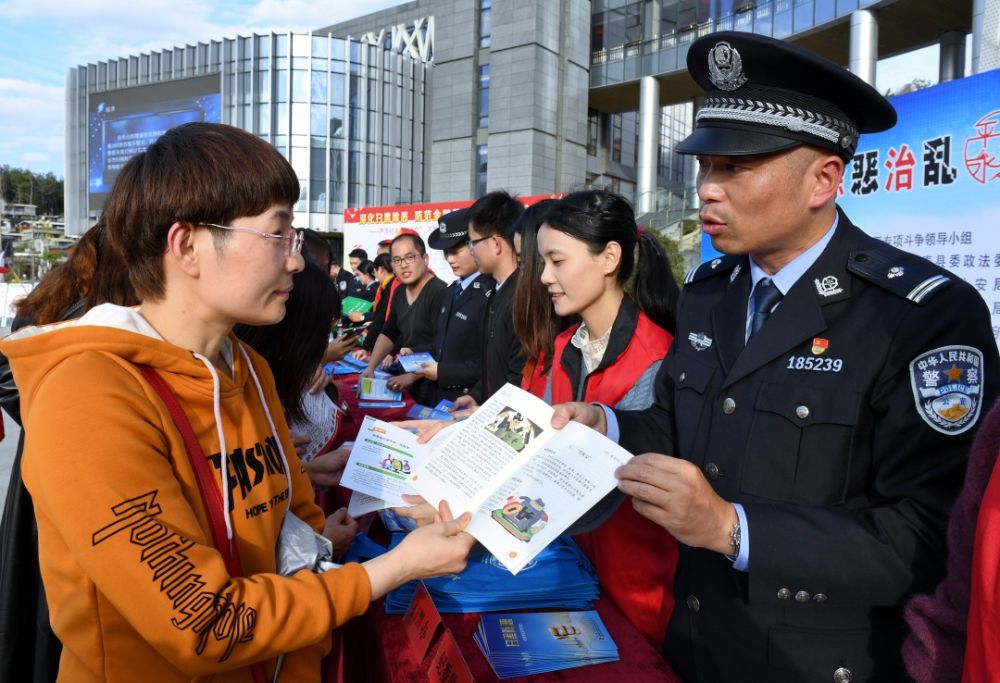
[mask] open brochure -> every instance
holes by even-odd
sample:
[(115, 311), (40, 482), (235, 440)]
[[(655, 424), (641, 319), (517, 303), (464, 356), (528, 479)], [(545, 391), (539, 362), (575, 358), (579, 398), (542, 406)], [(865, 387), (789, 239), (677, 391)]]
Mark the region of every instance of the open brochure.
[[(367, 451), (368, 465), (389, 461), (392, 468), (404, 453), (410, 458), (399, 465), (413, 470), (406, 482), (429, 503), (447, 500), (456, 516), (468, 510), (474, 515), (467, 530), (514, 574), (524, 568), (536, 555), (616, 486), (615, 469), (632, 458), (631, 454), (593, 430), (573, 422), (560, 431), (549, 427), (553, 409), (538, 398), (508, 383), (470, 417), (443, 430), (427, 446), (419, 446), (414, 435), (393, 426), (391, 450), (377, 453)], [(370, 477), (355, 476), (349, 461), (343, 482), (344, 486), (397, 505), (391, 497), (410, 492), (395, 486), (369, 489)], [(379, 438), (388, 438), (390, 425), (373, 421), (373, 427), (386, 430)]]

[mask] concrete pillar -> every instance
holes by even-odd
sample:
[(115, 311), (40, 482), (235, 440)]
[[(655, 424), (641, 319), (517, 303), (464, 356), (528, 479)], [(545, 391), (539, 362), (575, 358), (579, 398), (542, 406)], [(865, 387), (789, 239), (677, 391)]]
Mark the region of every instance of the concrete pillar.
[(636, 207), (636, 216), (654, 212), (657, 186), (657, 172), (661, 109), (659, 103), (659, 83), (654, 76), (643, 76), (640, 81), (639, 120)]
[(872, 10), (858, 10), (851, 13), (849, 70), (863, 80), (873, 86), (875, 85), (876, 71), (876, 64), (878, 56), (878, 26), (875, 14)]
[(964, 77), (966, 35), (960, 31), (950, 31), (941, 35), (940, 40), (939, 73), (939, 82), (944, 82)]
[(1000, 0), (973, 0), (972, 63), (972, 73), (977, 74), (1000, 67)]

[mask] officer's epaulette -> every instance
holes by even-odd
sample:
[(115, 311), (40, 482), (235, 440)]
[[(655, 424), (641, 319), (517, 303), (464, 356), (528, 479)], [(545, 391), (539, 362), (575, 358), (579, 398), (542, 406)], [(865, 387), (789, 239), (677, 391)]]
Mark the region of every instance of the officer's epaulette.
[(891, 248), (883, 249), (877, 248), (855, 251), (849, 254), (847, 266), (849, 271), (874, 284), (917, 304), (924, 304), (952, 283), (954, 276), (921, 257)]
[(705, 279), (709, 277), (729, 272), (741, 262), (744, 257), (739, 255), (726, 255), (704, 262), (688, 271), (685, 276), (683, 284), (685, 285)]

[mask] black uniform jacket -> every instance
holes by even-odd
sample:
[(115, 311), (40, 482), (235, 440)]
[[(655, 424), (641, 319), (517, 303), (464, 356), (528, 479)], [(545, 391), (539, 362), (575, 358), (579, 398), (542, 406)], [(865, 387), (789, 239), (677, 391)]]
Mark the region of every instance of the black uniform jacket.
[(499, 291), (495, 290), (488, 300), (483, 331), (484, 335), (482, 377), (470, 392), (480, 404), (508, 382), (520, 387), (521, 376), (525, 361), (520, 341), (515, 333), (513, 325), (513, 304), (519, 273), (516, 271), (504, 281)]
[(443, 398), (451, 400), (466, 393), (480, 379), (482, 371), (484, 327), (483, 323), (488, 300), (494, 291), (495, 283), (491, 277), (481, 274), (455, 299), (455, 291), (461, 287), (459, 279), (452, 282), (443, 296), (433, 344), (413, 351), (429, 351), (438, 363), (438, 378), (436, 382), (422, 381), (415, 385), (412, 392), (419, 402), (428, 405), (433, 405)]
[[(997, 396), (1000, 370), (988, 310), (974, 288), (933, 264), (865, 235), (841, 213), (837, 231), (820, 257), (790, 290), (760, 331), (743, 346), (750, 278), (748, 257), (730, 256), (704, 264), (689, 275), (680, 305), (677, 336), (657, 379), (657, 403), (647, 411), (617, 413), (623, 446), (634, 453), (653, 452), (677, 455), (698, 465), (721, 497), (746, 507), (750, 571), (737, 571), (723, 554), (682, 546), (675, 585), (678, 600), (663, 648), (669, 663), (685, 681), (905, 681), (899, 650), (905, 632), (901, 611), (909, 595), (932, 590), (945, 571), (945, 521), (959, 491), (974, 430)], [(928, 399), (937, 380), (964, 384), (966, 417), (952, 423), (942, 418)]]

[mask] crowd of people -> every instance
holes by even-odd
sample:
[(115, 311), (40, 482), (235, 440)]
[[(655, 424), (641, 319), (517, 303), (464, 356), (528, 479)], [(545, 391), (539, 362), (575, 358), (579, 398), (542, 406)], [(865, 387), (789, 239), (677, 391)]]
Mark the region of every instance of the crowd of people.
[[(569, 530), (595, 568), (603, 594), (684, 681), (998, 681), (1000, 668), (1000, 474), (991, 477), (1000, 445), (1000, 365), (987, 308), (975, 289), (931, 263), (867, 236), (835, 203), (859, 135), (891, 128), (897, 116), (887, 99), (847, 71), (797, 46), (755, 35), (723, 31), (695, 40), (688, 53), (688, 71), (705, 92), (693, 132), (676, 150), (697, 157), (700, 219), (720, 256), (693, 268), (679, 287), (658, 236), (638, 225), (630, 202), (607, 189), (582, 190), (527, 206), (500, 189), (445, 215), (427, 241), (411, 229), (381, 243), (375, 256), (354, 248), (344, 269), (320, 235), (291, 227), (300, 187), (290, 164), (262, 139), (228, 125), (196, 123), (173, 128), (123, 166), (98, 223), (83, 236), (70, 257), (19, 304), (15, 333), (1, 343), (0, 405), (24, 427), (4, 514), (0, 571), (0, 678), (23, 681), (211, 680), (222, 681), (318, 681), (333, 631), (405, 581), (461, 572), (474, 541), (445, 501), (421, 501), (394, 512), (417, 522), (400, 545), (372, 561), (335, 565), (360, 526), (325, 494), (338, 483), (350, 450), (337, 438), (343, 406), (324, 364), (351, 355), (365, 364), (363, 375), (393, 369), (388, 385), (428, 407), (448, 399), (459, 418), (511, 382), (554, 405), (553, 427), (581, 421), (636, 455), (616, 473), (619, 485)], [(316, 556), (289, 563), (285, 549), (304, 534), (317, 542)], [(398, 358), (425, 351), (433, 359), (411, 373), (398, 370)], [(445, 423), (404, 422), (426, 441)], [(451, 274), (429, 269), (428, 248), (443, 252)]]

